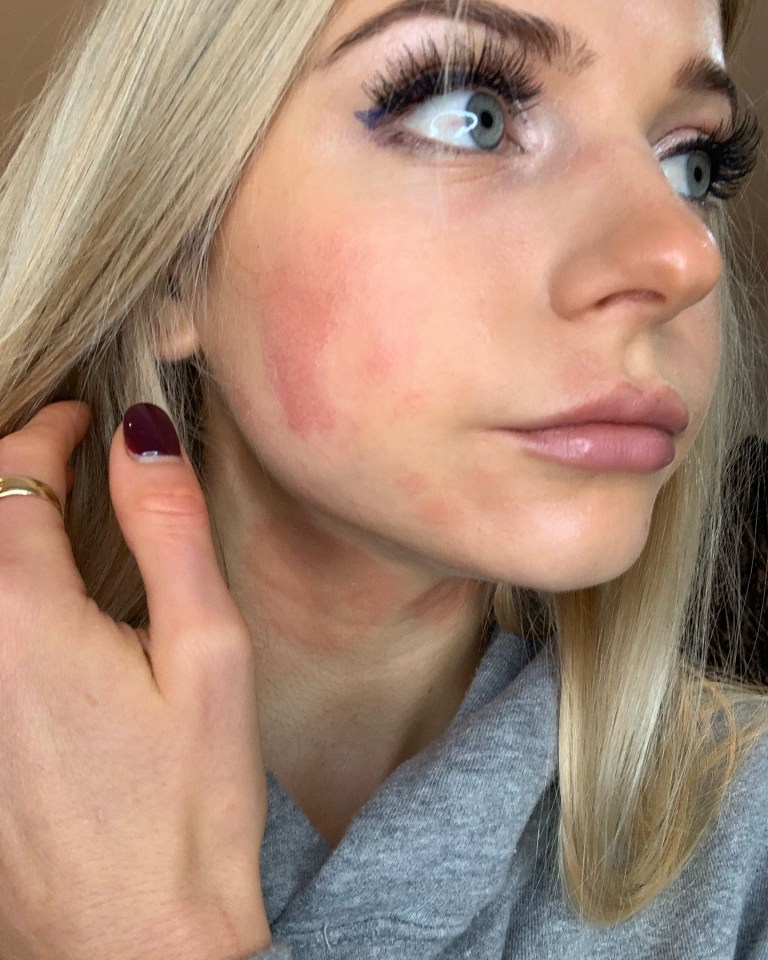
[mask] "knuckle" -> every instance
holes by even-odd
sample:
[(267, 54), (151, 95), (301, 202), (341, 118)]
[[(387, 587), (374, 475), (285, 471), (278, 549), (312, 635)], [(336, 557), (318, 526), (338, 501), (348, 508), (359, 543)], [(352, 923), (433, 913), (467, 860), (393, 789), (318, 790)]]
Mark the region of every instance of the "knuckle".
[(238, 625), (224, 632), (216, 653), (223, 670), (234, 670), (238, 672), (243, 668), (251, 665), (254, 658), (253, 644), (247, 629)]
[(54, 432), (41, 426), (24, 428), (20, 431), (6, 435), (0, 439), (0, 473), (4, 475), (20, 475), (32, 470), (49, 475), (36, 477), (41, 480), (51, 480), (51, 472), (57, 469), (59, 460), (66, 459), (61, 449), (61, 444)]
[(180, 484), (162, 489), (151, 489), (140, 493), (135, 497), (133, 506), (137, 512), (157, 519), (161, 523), (183, 523), (188, 526), (196, 526), (209, 523), (206, 504), (202, 493), (199, 489)]
[(206, 693), (210, 696), (209, 711), (211, 716), (222, 709), (222, 700), (235, 695), (239, 692), (252, 689), (257, 671), (253, 643), (247, 632), (236, 629), (228, 629), (222, 630), (220, 625), (214, 635), (216, 639), (213, 645), (209, 639), (194, 646), (195, 676), (202, 679), (202, 684), (197, 687), (198, 705), (203, 703)]
[(251, 668), (255, 655), (254, 646), (249, 632), (245, 624), (238, 616), (223, 626), (221, 619), (199, 622), (195, 630), (198, 643), (193, 637), (190, 647), (199, 659), (204, 660), (213, 671), (219, 675), (241, 676), (244, 669)]
[(39, 453), (40, 440), (32, 430), (25, 429), (14, 433), (8, 434), (0, 438), (0, 458), (5, 462), (12, 462), (10, 458), (26, 459)]
[[(0, 462), (19, 460), (23, 461), (28, 458), (39, 463), (41, 450), (49, 461), (52, 454), (56, 460), (68, 458), (72, 450), (78, 444), (83, 432), (83, 411), (77, 411), (78, 406), (87, 411), (86, 405), (79, 402), (65, 401), (49, 405), (41, 409), (27, 422), (14, 431), (0, 436)], [(72, 415), (76, 410), (79, 414), (79, 420)]]
[(200, 723), (198, 733), (206, 737), (230, 716), (229, 712), (247, 700), (252, 693), (256, 675), (256, 661), (254, 648), (249, 633), (237, 623), (222, 625), (221, 621), (207, 620), (203, 615), (194, 625), (184, 630), (183, 641), (176, 648), (177, 657), (174, 667), (176, 677), (190, 708), (189, 720)]

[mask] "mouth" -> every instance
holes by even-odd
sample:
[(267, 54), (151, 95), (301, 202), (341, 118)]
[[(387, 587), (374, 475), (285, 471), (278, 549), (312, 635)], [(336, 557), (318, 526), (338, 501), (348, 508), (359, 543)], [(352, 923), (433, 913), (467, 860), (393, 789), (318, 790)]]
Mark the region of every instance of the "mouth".
[(645, 391), (623, 384), (599, 397), (576, 405), (562, 412), (532, 424), (502, 431), (533, 455), (551, 461), (585, 470), (652, 474), (669, 467), (674, 461), (677, 453), (676, 438), (683, 434), (690, 424), (690, 414), (681, 397), (669, 387), (661, 386)]

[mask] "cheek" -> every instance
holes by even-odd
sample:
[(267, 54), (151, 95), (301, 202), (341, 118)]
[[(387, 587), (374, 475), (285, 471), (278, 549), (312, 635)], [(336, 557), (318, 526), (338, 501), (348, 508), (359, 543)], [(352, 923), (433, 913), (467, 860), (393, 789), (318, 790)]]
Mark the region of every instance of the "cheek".
[(426, 348), (423, 317), (428, 304), (420, 301), (427, 294), (434, 300), (433, 286), (421, 282), (420, 274), (401, 257), (395, 259), (384, 237), (375, 245), (360, 238), (367, 235), (359, 230), (307, 236), (286, 255), (268, 265), (258, 286), (261, 349), (266, 378), (285, 425), (296, 436), (352, 436), (365, 424), (367, 413), (376, 406), (379, 414), (408, 415), (419, 406), (420, 393), (414, 373)]
[(691, 397), (694, 416), (703, 421), (715, 393), (719, 377), (722, 357), (723, 327), (716, 293), (712, 294), (702, 306), (699, 323), (692, 330), (688, 352), (681, 366), (682, 370), (691, 371)]
[(296, 276), (296, 271), (291, 264), (271, 269), (263, 296), (262, 329), (263, 356), (267, 375), (274, 395), (281, 408), (289, 429), (298, 435), (306, 436), (312, 432), (327, 433), (333, 431), (337, 423), (337, 412), (324, 391), (320, 378), (321, 359), (331, 343), (338, 322), (335, 311), (336, 294), (328, 283), (310, 281)]
[(711, 295), (697, 310), (692, 312), (687, 322), (684, 335), (680, 337), (672, 354), (674, 360), (664, 372), (668, 381), (681, 392), (691, 414), (691, 424), (678, 443), (678, 455), (675, 470), (692, 447), (704, 424), (716, 393), (721, 374), (722, 326), (716, 295)]

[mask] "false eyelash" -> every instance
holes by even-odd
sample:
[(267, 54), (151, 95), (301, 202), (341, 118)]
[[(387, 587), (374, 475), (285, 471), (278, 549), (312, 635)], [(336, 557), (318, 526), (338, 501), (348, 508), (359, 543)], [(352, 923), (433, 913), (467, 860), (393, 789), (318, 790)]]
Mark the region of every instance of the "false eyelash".
[[(503, 40), (488, 29), (480, 51), (472, 42), (454, 38), (446, 54), (442, 54), (432, 36), (425, 38), (417, 55), (404, 43), (398, 58), (387, 63), (387, 73), (376, 73), (372, 81), (363, 85), (363, 91), (375, 106), (356, 115), (373, 131), (384, 123), (396, 119), (429, 98), (460, 90), (481, 87), (494, 92), (517, 114), (523, 107), (532, 107), (541, 94), (544, 85), (536, 80), (524, 50), (511, 50)], [(709, 155), (712, 166), (712, 182), (708, 194), (697, 202), (701, 204), (717, 199), (726, 200), (736, 195), (758, 162), (762, 131), (754, 110), (747, 109), (729, 125), (722, 125), (711, 135), (702, 134), (675, 146), (674, 154), (699, 150)], [(408, 139), (399, 135), (394, 140)]]
[(441, 53), (432, 37), (424, 38), (420, 53), (416, 54), (405, 44), (401, 49), (400, 57), (394, 61), (388, 61), (386, 74), (378, 72), (372, 81), (363, 85), (363, 91), (375, 105), (375, 109), (362, 113), (360, 117), (370, 129), (375, 129), (381, 122), (402, 116), (412, 107), (431, 97), (470, 88), (483, 87), (496, 93), (517, 113), (523, 105), (531, 105), (541, 93), (542, 85), (534, 80), (524, 50), (511, 51), (502, 39), (487, 30), (482, 48), (478, 51), (476, 45), (454, 38), (446, 54)]
[(739, 191), (747, 177), (753, 172), (758, 161), (763, 132), (756, 114), (752, 109), (747, 109), (729, 125), (723, 125), (711, 136), (701, 135), (676, 145), (672, 155), (696, 151), (704, 152), (709, 156), (712, 166), (712, 184), (705, 200), (714, 198), (724, 200), (734, 197)]

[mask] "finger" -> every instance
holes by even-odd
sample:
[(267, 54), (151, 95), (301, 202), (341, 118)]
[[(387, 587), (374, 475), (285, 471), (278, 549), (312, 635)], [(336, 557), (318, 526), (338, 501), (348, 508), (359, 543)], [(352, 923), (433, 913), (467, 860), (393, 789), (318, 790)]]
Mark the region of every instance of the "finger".
[[(51, 487), (63, 506), (68, 493), (68, 461), (84, 437), (91, 421), (91, 413), (86, 404), (75, 401), (62, 401), (45, 406), (21, 429), (0, 439), (0, 477), (23, 476), (40, 481)], [(60, 513), (54, 505), (39, 496), (14, 496), (0, 498), (0, 541), (3, 547), (0, 557), (4, 570), (17, 579), (34, 575), (35, 583), (50, 576), (58, 583), (63, 575), (81, 584)]]
[(152, 404), (141, 404), (129, 410), (113, 441), (110, 456), (110, 490), (115, 512), (128, 546), (136, 559), (146, 590), (150, 620), (149, 654), (158, 687), (168, 698), (198, 697), (201, 685), (209, 687), (221, 658), (231, 656), (243, 666), (252, 653), (245, 625), (220, 573), (215, 553), (206, 503), (192, 466), (166, 413)]

